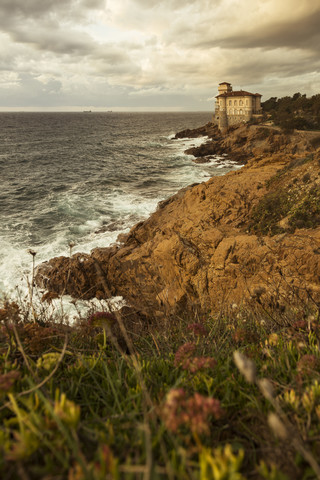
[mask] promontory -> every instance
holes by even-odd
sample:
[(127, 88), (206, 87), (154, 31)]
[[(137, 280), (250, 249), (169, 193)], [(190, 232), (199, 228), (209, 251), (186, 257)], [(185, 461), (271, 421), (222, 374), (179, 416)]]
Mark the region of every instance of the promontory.
[(89, 254), (77, 253), (70, 257), (58, 257), (39, 265), (36, 271), (36, 284), (47, 291), (45, 298), (68, 294), (76, 298), (105, 298), (122, 295), (128, 304), (147, 317), (161, 319), (170, 312), (200, 315), (222, 310), (235, 304), (239, 306), (254, 300), (265, 306), (285, 309), (293, 296), (307, 297), (318, 303), (320, 299), (320, 133), (300, 131), (285, 134), (279, 129), (261, 125), (244, 125), (223, 134), (212, 123), (195, 130), (183, 132), (176, 136), (209, 136), (204, 144), (190, 151), (197, 159), (223, 153), (243, 164), (242, 168), (222, 176), (214, 177), (206, 182), (184, 188), (175, 195), (159, 204), (158, 209), (146, 220), (135, 225), (128, 234), (119, 239), (119, 244), (106, 248), (96, 248)]

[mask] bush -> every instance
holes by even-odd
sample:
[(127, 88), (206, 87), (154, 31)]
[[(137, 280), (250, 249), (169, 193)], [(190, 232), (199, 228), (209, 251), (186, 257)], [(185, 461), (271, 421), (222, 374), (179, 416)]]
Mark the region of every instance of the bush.
[(308, 193), (300, 204), (296, 207), (292, 213), (289, 218), (289, 224), (294, 228), (314, 228), (320, 225), (320, 187), (314, 186)]
[(283, 230), (278, 224), (279, 221), (287, 215), (291, 207), (292, 203), (287, 192), (281, 190), (269, 193), (263, 197), (253, 209), (251, 213), (251, 218), (249, 226), (251, 231), (257, 234), (267, 235), (269, 234), (274, 235), (282, 232)]

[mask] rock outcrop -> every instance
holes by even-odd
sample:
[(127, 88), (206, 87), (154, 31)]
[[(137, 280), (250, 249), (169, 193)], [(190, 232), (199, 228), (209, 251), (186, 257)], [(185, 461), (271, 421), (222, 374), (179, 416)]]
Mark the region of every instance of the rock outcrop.
[[(319, 220), (306, 229), (304, 223), (295, 223), (297, 209), (320, 190), (319, 164), (320, 150), (313, 149), (307, 134), (301, 133), (287, 136), (276, 130), (255, 126), (244, 126), (234, 130), (224, 137), (212, 126), (210, 148), (228, 153), (231, 158), (243, 158), (247, 164), (241, 169), (184, 189), (160, 204), (157, 210), (145, 221), (134, 226), (120, 245), (92, 250), (91, 255), (77, 254), (70, 258), (59, 257), (37, 266), (36, 281), (39, 286), (50, 291), (52, 295), (69, 294), (77, 298), (107, 297), (111, 295), (122, 295), (129, 304), (144, 312), (149, 317), (162, 317), (169, 312), (213, 312), (234, 303), (239, 305), (254, 298), (265, 305), (291, 303), (293, 296), (312, 296), (317, 302), (320, 298), (320, 203), (319, 208)], [(268, 194), (277, 210), (277, 192), (286, 192), (289, 207), (282, 214), (269, 218)], [(265, 232), (267, 220), (278, 228)], [(262, 219), (267, 219), (265, 224), (257, 224), (260, 209)], [(199, 146), (194, 155), (202, 157), (202, 150)], [(202, 134), (208, 134), (208, 128)]]

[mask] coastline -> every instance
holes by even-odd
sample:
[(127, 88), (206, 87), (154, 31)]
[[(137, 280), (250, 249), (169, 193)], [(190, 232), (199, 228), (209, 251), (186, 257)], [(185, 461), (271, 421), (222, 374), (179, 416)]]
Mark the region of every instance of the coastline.
[[(320, 294), (318, 284), (320, 269), (318, 246), (320, 239), (320, 229), (317, 222), (310, 228), (293, 224), (294, 205), (278, 216), (275, 232), (258, 230), (255, 210), (273, 194), (286, 191), (289, 204), (295, 194), (295, 204), (306, 202), (310, 196), (310, 191), (318, 189), (317, 166), (320, 159), (320, 151), (313, 146), (307, 134), (299, 132), (289, 136), (263, 126), (241, 126), (224, 136), (212, 128), (208, 136), (208, 126), (200, 127), (209, 138), (205, 144), (185, 152), (201, 158), (214, 154), (226, 153), (232, 159), (246, 163), (241, 169), (183, 189), (160, 204), (157, 210), (146, 220), (135, 225), (127, 235), (122, 236), (120, 245), (107, 248), (96, 248), (89, 254), (78, 253), (70, 257), (58, 257), (37, 266), (36, 281), (39, 287), (48, 291), (49, 299), (65, 293), (77, 298), (107, 298), (111, 296), (123, 296), (129, 305), (149, 318), (164, 318), (169, 311), (177, 313), (196, 312), (200, 315), (249, 302), (254, 298), (267, 305), (276, 298), (287, 302), (291, 293), (297, 289), (305, 294), (310, 293), (316, 300)], [(200, 135), (199, 128), (176, 135)]]

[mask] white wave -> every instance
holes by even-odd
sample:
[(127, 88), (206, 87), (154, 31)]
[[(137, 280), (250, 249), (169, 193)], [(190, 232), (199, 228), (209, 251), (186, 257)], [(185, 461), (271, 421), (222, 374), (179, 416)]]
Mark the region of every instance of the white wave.
[(192, 138), (174, 139), (168, 146), (168, 147), (182, 153), (186, 150), (192, 147), (198, 147), (205, 143), (208, 139), (210, 137), (205, 136), (201, 136), (203, 137)]

